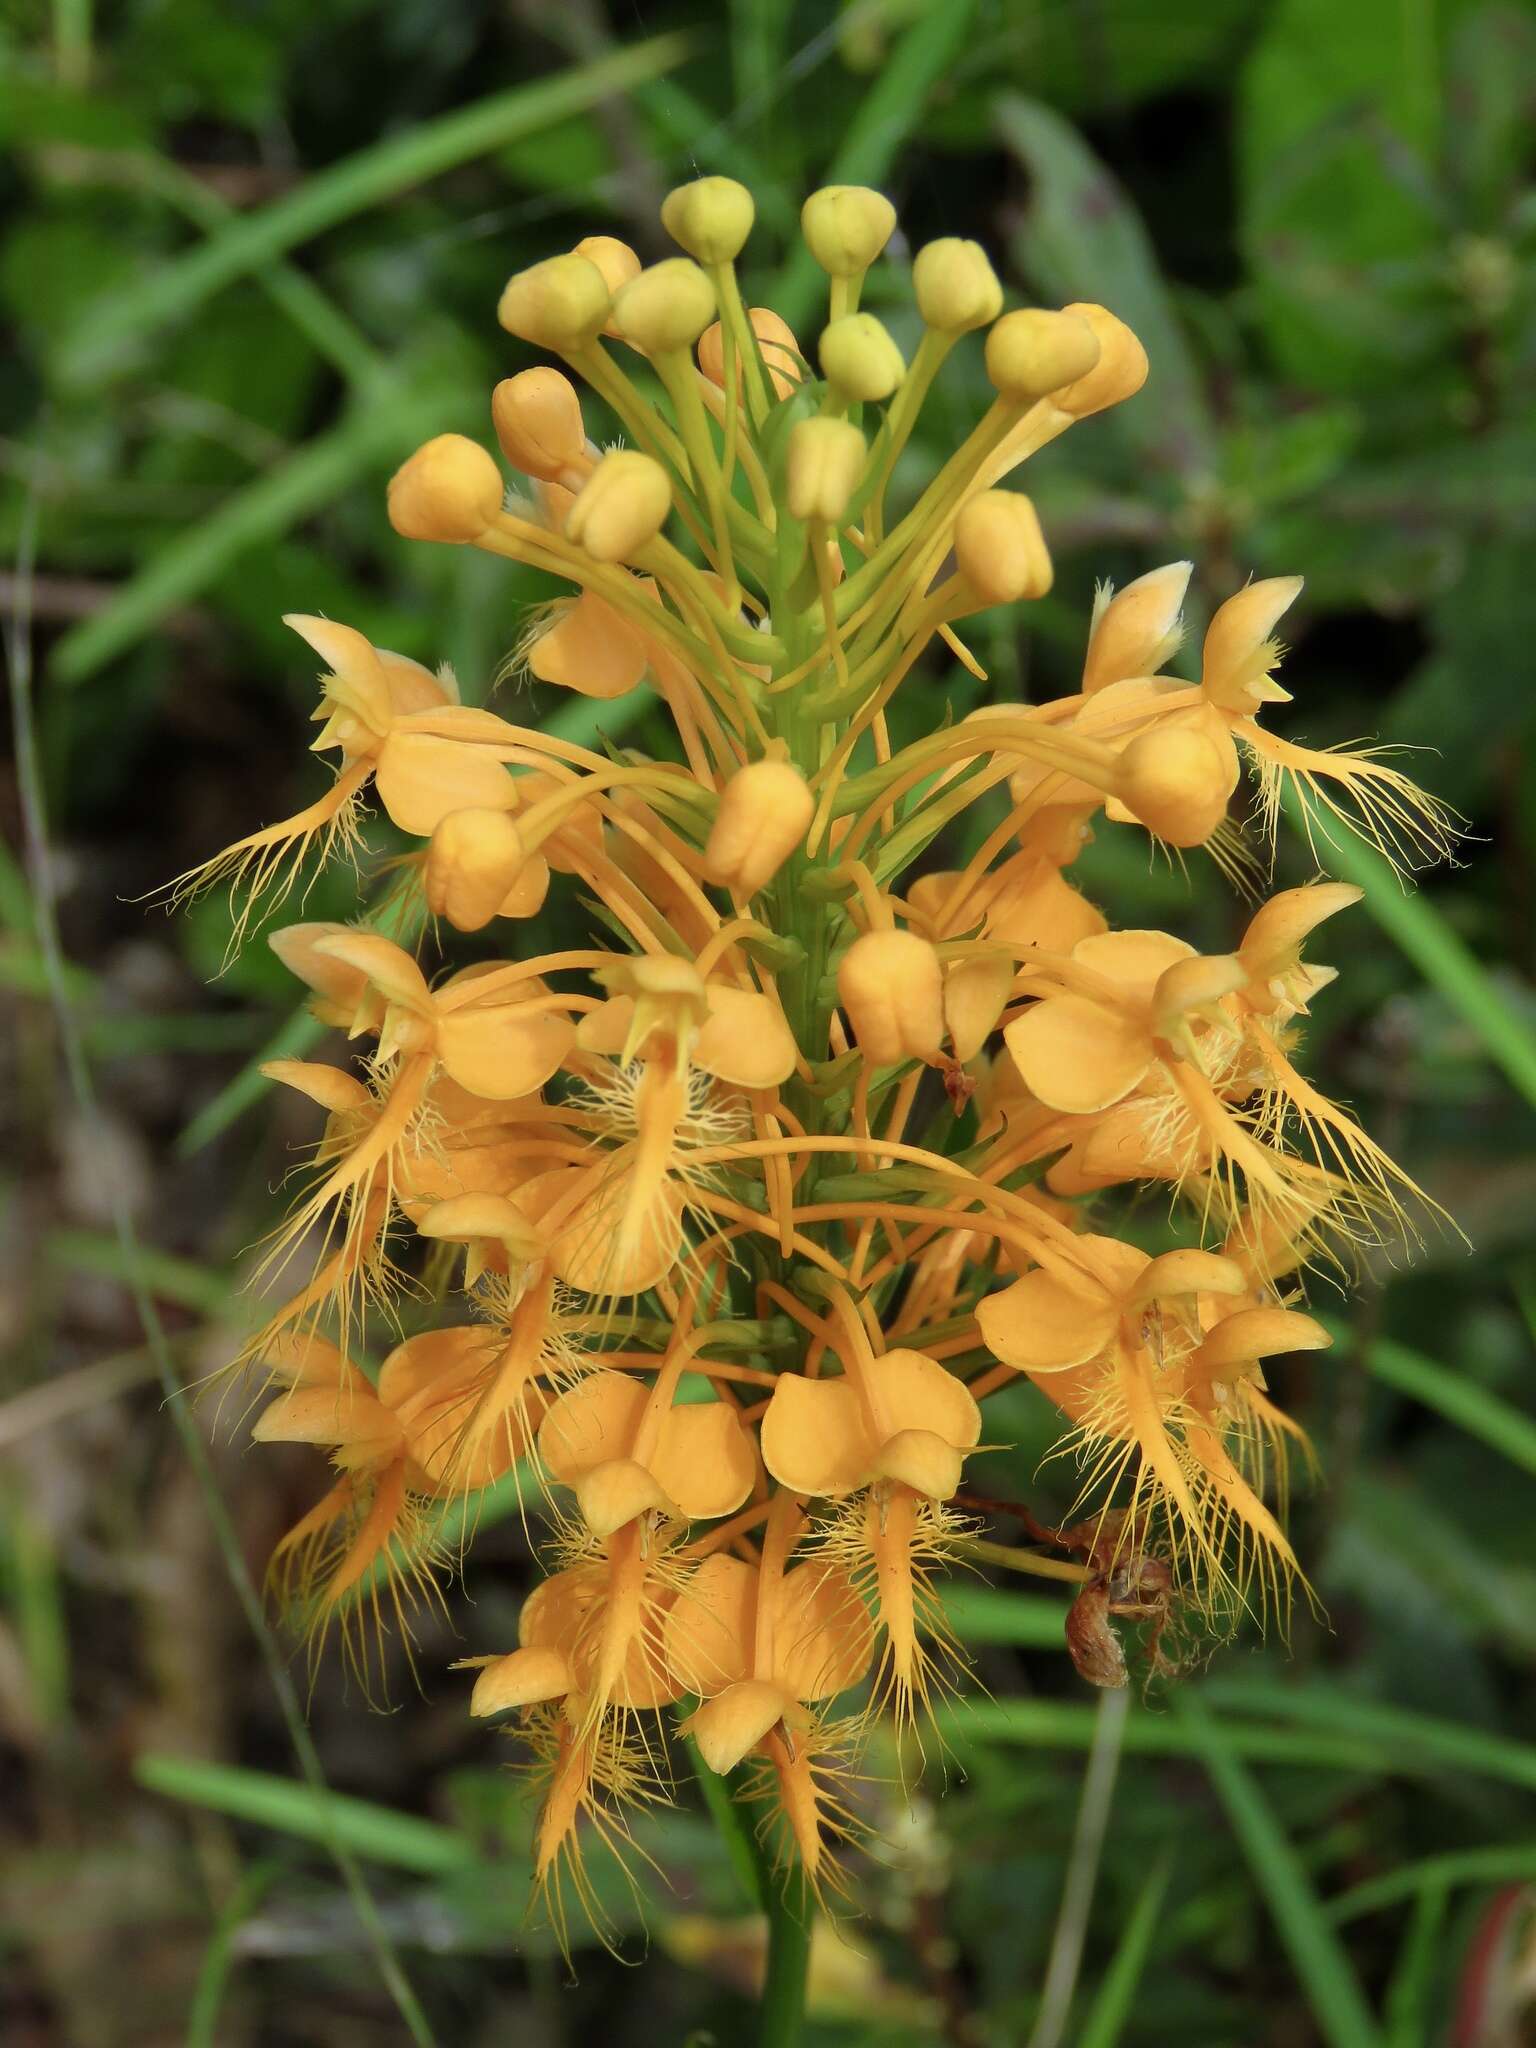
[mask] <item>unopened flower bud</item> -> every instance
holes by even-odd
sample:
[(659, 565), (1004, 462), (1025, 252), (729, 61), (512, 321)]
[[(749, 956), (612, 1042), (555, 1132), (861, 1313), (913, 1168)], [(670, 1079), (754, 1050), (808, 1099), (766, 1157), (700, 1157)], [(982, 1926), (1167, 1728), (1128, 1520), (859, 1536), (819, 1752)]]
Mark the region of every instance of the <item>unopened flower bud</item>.
[(1176, 847), (1204, 845), (1224, 819), (1232, 784), (1228, 764), (1210, 738), (1186, 725), (1160, 725), (1132, 739), (1120, 756), (1117, 794), (1126, 808), (1155, 836)]
[(1002, 311), (1003, 292), (986, 253), (977, 242), (948, 236), (925, 245), (914, 258), (912, 276), (917, 305), (926, 325), (942, 334), (957, 335), (994, 322)]
[(1302, 577), (1278, 577), (1250, 583), (1219, 607), (1212, 619), (1204, 643), (1201, 688), (1209, 700), (1227, 710), (1254, 713), (1266, 702), (1286, 701), (1288, 693), (1271, 679), (1271, 671), (1280, 659), (1281, 648), (1271, 635), (1281, 616), (1302, 592)]
[(932, 1059), (939, 1054), (945, 1029), (942, 970), (938, 954), (930, 943), (907, 930), (868, 932), (855, 941), (844, 956), (837, 975), (838, 996), (862, 1053), (871, 1066), (888, 1066), (909, 1058)]
[[(754, 307), (748, 311), (748, 321), (757, 339), (764, 366), (778, 398), (786, 398), (804, 379), (804, 364), (797, 338), (787, 323), (772, 308)], [(705, 330), (698, 343), (698, 361), (702, 373), (723, 390), (725, 382), (723, 337), (720, 323), (716, 321)]]
[(1188, 562), (1176, 562), (1146, 573), (1113, 594), (1106, 594), (1096, 610), (1081, 684), (1085, 696), (1123, 679), (1154, 675), (1177, 649), (1181, 636), (1180, 613), (1193, 565)]
[(703, 265), (716, 265), (733, 261), (746, 242), (754, 222), (755, 206), (749, 190), (734, 179), (711, 175), (673, 189), (662, 204), (661, 217), (664, 227), (687, 253)]
[(639, 275), (642, 267), (640, 258), (630, 246), (615, 237), (604, 235), (587, 236), (576, 244), (573, 253), (591, 263), (601, 274), (611, 295), (615, 295), (626, 285)]
[(649, 356), (692, 347), (716, 313), (715, 291), (706, 273), (688, 257), (672, 258), (646, 268), (616, 295), (612, 309), (613, 331)]
[(827, 186), (811, 194), (804, 203), (801, 216), (802, 234), (817, 263), (833, 278), (860, 276), (884, 249), (895, 226), (896, 214), (891, 202), (878, 192), (863, 186)]
[(1007, 313), (993, 324), (984, 347), (987, 376), (1000, 395), (1017, 403), (1030, 403), (1071, 385), (1091, 371), (1099, 359), (1100, 341), (1090, 324), (1073, 313), (1030, 308)]
[(388, 513), (393, 528), (404, 537), (462, 544), (477, 541), (502, 511), (505, 491), (503, 476), (491, 456), (478, 444), (459, 434), (443, 434), (426, 443), (395, 473), (388, 487)]
[(1145, 382), (1149, 366), (1144, 347), (1130, 328), (1102, 306), (1090, 303), (1075, 303), (1064, 309), (1065, 315), (1082, 318), (1100, 343), (1097, 362), (1065, 389), (1052, 391), (1053, 403), (1078, 419), (1105, 409), (1137, 393)]
[(850, 421), (823, 417), (799, 421), (789, 436), (786, 467), (788, 508), (793, 518), (840, 525), (864, 471), (867, 452), (864, 436)]
[(432, 834), (425, 865), (425, 895), (432, 916), (445, 916), (456, 929), (468, 932), (481, 930), (497, 914), (529, 858), (517, 827), (505, 811), (483, 808), (468, 808), (447, 813)]
[(585, 461), (586, 437), (579, 396), (570, 380), (552, 366), (540, 365), (497, 383), (492, 396), (492, 417), (501, 447), (510, 464), (525, 475), (546, 482), (556, 482), (571, 466)]
[(955, 524), (954, 551), (958, 569), (984, 604), (1008, 603), (1042, 596), (1051, 588), (1054, 571), (1032, 501), (1023, 494), (993, 488), (972, 498), (963, 507)]
[(787, 761), (765, 759), (743, 766), (726, 783), (705, 850), (705, 868), (710, 880), (742, 897), (750, 897), (767, 885), (790, 855), (803, 843), (814, 812), (814, 799), (801, 773)]
[(573, 253), (547, 259), (514, 275), (503, 290), (498, 307), (498, 321), (505, 329), (533, 345), (563, 354), (590, 344), (600, 332), (608, 316), (611, 292), (602, 271), (585, 256)]
[(595, 560), (608, 563), (632, 560), (661, 530), (671, 510), (671, 486), (665, 470), (653, 458), (635, 450), (616, 450), (606, 453), (574, 500), (565, 521), (565, 534)]
[(891, 397), (905, 376), (905, 364), (898, 347), (883, 325), (872, 314), (850, 314), (829, 324), (820, 338), (819, 353), (822, 370), (839, 397), (850, 402), (877, 402)]

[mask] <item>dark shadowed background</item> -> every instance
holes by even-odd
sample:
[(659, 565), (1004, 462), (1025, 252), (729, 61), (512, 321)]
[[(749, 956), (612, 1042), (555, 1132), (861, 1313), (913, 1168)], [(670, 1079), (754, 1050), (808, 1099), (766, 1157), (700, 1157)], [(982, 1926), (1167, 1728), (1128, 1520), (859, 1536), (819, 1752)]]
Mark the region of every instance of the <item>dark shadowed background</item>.
[[(1016, 303), (1101, 299), (1139, 331), (1153, 360), (1147, 391), (1028, 470), (1059, 572), (1053, 596), (980, 638), (995, 695), (1073, 688), (1094, 582), (1192, 556), (1197, 618), (1250, 575), (1304, 572), (1278, 729), (1323, 743), (1370, 735), (1423, 750), (1413, 770), (1471, 819), (1463, 863), (1408, 893), (1348, 844), (1329, 857), (1369, 898), (1318, 950), (1342, 969), (1313, 1030), (1312, 1064), (1466, 1230), (1317, 1303), (1341, 1341), (1277, 1388), (1316, 1436), (1322, 1479), (1296, 1506), (1295, 1537), (1327, 1615), (1299, 1605), (1287, 1644), (1246, 1634), (1183, 1686), (1107, 1718), (1061, 1650), (1061, 1602), (1013, 1591), (959, 1609), (986, 1687), (942, 1794), (866, 1793), (895, 1850), (858, 1870), (857, 1943), (829, 1942), (813, 1979), (816, 2045), (1026, 2042), (1073, 1868), (1082, 1967), (1063, 2041), (1085, 2048), (1513, 2048), (1536, 2039), (1535, 1119), (1536, 11), (1513, 0), (868, 0), (848, 6), (591, 0), (8, 0), (0, 27), (0, 478), (0, 568), (22, 747), (0, 774), (0, 1003), (6, 1015), (0, 1220), (0, 2035), (10, 2048), (371, 2048), (425, 2034), (465, 2048), (738, 2040), (755, 1937), (736, 1878), (692, 1794), (647, 1832), (650, 1953), (641, 1972), (585, 1949), (577, 1989), (523, 1918), (528, 1811), (496, 1737), (469, 1720), (452, 1656), (511, 1643), (529, 1558), (516, 1517), (484, 1520), (458, 1591), (377, 1715), (326, 1661), (297, 1719), (273, 1681), (292, 1645), (252, 1626), (228, 1567), (260, 1579), (274, 1540), (319, 1491), (318, 1453), (245, 1447), (240, 1397), (177, 1412), (162, 1391), (226, 1361), (249, 1315), (234, 1288), (312, 1121), (266, 1093), (254, 1063), (297, 1044), (292, 983), (260, 942), (216, 981), (230, 919), (216, 896), (173, 922), (134, 900), (233, 837), (308, 800), (322, 785), (306, 747), (315, 663), (278, 614), (323, 611), (429, 663), (448, 657), (479, 701), (542, 586), (501, 562), (397, 540), (382, 513), (385, 477), (429, 433), (487, 431), (490, 384), (527, 360), (493, 319), (506, 274), (593, 231), (663, 254), (658, 200), (695, 168), (733, 173), (758, 193), (748, 290), (815, 335), (818, 280), (793, 240), (799, 198), (820, 181), (880, 184), (902, 226), (867, 302), (909, 339), (909, 252), (935, 234), (981, 238)], [(1183, 875), (1104, 844), (1084, 872), (1114, 920), (1230, 945), (1242, 915), (1206, 862)], [(1025, 1399), (989, 1481), (1058, 1513), (1071, 1492)], [(967, 345), (924, 418), (916, 479), (984, 404), (979, 347)], [(912, 729), (978, 701), (977, 685), (931, 669), (906, 694)], [(1100, 1850), (1075, 1833), (1086, 1754), (1120, 1775)], [(624, 702), (600, 722), (645, 745), (645, 713)], [(324, 880), (310, 914), (348, 915), (345, 883)], [(1293, 832), (1281, 880), (1314, 872)]]

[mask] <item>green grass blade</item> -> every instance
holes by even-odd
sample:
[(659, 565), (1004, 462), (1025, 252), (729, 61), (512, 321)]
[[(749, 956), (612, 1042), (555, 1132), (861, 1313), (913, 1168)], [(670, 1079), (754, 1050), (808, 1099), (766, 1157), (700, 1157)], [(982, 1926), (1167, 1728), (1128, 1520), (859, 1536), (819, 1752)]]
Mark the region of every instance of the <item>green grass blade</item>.
[(149, 275), (137, 289), (126, 289), (94, 314), (89, 330), (60, 352), (57, 368), (68, 381), (84, 383), (103, 376), (135, 344), (158, 329), (189, 318), (210, 295), (335, 226), (450, 169), (533, 134), (674, 67), (686, 52), (685, 37), (661, 36), (414, 126), (311, 176), (259, 212), (242, 215), (198, 247)]
[(1384, 1337), (1367, 1344), (1361, 1352), (1362, 1361), (1372, 1376), (1444, 1417), (1527, 1472), (1536, 1475), (1536, 1422), (1500, 1397), (1424, 1355)]
[(1536, 1033), (1473, 954), (1420, 891), (1405, 887), (1389, 864), (1342, 821), (1305, 803), (1292, 786), (1286, 789), (1282, 806), (1295, 825), (1315, 839), (1328, 872), (1365, 890), (1364, 906), (1422, 976), (1473, 1029), (1490, 1058), (1527, 1102), (1536, 1107)]
[(1247, 1860), (1256, 1887), (1263, 1896), (1325, 2040), (1333, 2048), (1381, 2048), (1381, 2036), (1337, 1936), (1313, 1890), (1295, 1850), (1219, 1722), (1193, 1693), (1178, 1697), (1176, 1710), (1195, 1744)]
[(176, 1137), (176, 1151), (182, 1158), (194, 1154), (216, 1138), (248, 1108), (264, 1096), (273, 1084), (260, 1070), (266, 1062), (281, 1058), (301, 1058), (315, 1047), (323, 1037), (327, 1028), (310, 1014), (306, 1002), (299, 1004), (267, 1042), (216, 1094), (204, 1103)]
[(1430, 2039), (1428, 2009), (1435, 1970), (1441, 1951), (1448, 1896), (1444, 1886), (1430, 1885), (1419, 1891), (1384, 2000), (1389, 2048), (1425, 2048)]
[[(1476, 1728), (1353, 1697), (1339, 1691), (1292, 1687), (1267, 1681), (1211, 1680), (1202, 1688), (1202, 1697), (1222, 1713), (1253, 1714), (1278, 1723), (1299, 1723), (1308, 1730), (1375, 1748), (1379, 1769), (1417, 1775), (1448, 1767), (1536, 1792), (1536, 1747)], [(1241, 1731), (1232, 1727), (1228, 1733), (1235, 1744)]]
[(1076, 2048), (1116, 2048), (1133, 2008), (1140, 1982), (1158, 1927), (1158, 1918), (1171, 1875), (1171, 1859), (1165, 1857), (1153, 1868), (1141, 1890), (1086, 2019)]
[[(879, 185), (920, 119), (931, 90), (952, 63), (970, 28), (974, 0), (946, 0), (946, 4), (928, 6), (905, 32), (863, 98), (821, 183)], [(785, 265), (770, 301), (794, 329), (799, 330), (825, 286), (825, 277), (805, 246), (798, 246)]]
[[(1036, 1700), (991, 1700), (966, 1699), (940, 1710), (935, 1717), (942, 1736), (962, 1757), (969, 1746), (991, 1741), (1022, 1747), (1072, 1750), (1089, 1748), (1097, 1721), (1094, 1707), (1083, 1703)], [(1378, 1745), (1357, 1737), (1244, 1725), (1231, 1731), (1230, 1742), (1236, 1753), (1256, 1761), (1312, 1768), (1331, 1768), (1380, 1776), (1388, 1766)], [(1199, 1756), (1199, 1742), (1190, 1730), (1163, 1714), (1137, 1708), (1129, 1715), (1123, 1737), (1125, 1752), (1153, 1756)]]
[(247, 1868), (223, 1908), (202, 1957), (188, 2013), (184, 2048), (219, 2048), (219, 2020), (225, 1990), (235, 1961), (235, 1946), (240, 1930), (275, 1880), (284, 1873), (282, 1863), (270, 1859)]
[(271, 541), (336, 498), (362, 475), (399, 455), (427, 435), (466, 421), (467, 403), (453, 394), (435, 390), (401, 394), (388, 405), (361, 407), (230, 497), (209, 519), (190, 528), (159, 551), (102, 609), (69, 630), (53, 649), (49, 674), (60, 683), (79, 684), (135, 643), (173, 609), (198, 594), (251, 548)]
[(1493, 1886), (1536, 1881), (1536, 1845), (1500, 1846), (1442, 1853), (1404, 1865), (1349, 1889), (1330, 1903), (1329, 1913), (1340, 1924), (1394, 1906), (1430, 1888), (1447, 1888), (1458, 1885)]
[(131, 1285), (137, 1279), (154, 1297), (211, 1317), (228, 1309), (234, 1291), (227, 1277), (194, 1261), (141, 1246), (128, 1254), (116, 1235), (81, 1229), (58, 1229), (45, 1236), (43, 1248), (47, 1262), (63, 1270), (89, 1273)]
[(959, 1639), (971, 1644), (996, 1644), (1064, 1651), (1067, 1604), (1058, 1599), (960, 1582), (946, 1586), (943, 1596), (944, 1612)]
[(471, 1843), (449, 1827), (365, 1801), (267, 1773), (200, 1760), (147, 1752), (135, 1759), (134, 1774), (139, 1785), (163, 1796), (321, 1846), (334, 1838), (360, 1857), (419, 1875), (434, 1877), (461, 1871), (478, 1861)]

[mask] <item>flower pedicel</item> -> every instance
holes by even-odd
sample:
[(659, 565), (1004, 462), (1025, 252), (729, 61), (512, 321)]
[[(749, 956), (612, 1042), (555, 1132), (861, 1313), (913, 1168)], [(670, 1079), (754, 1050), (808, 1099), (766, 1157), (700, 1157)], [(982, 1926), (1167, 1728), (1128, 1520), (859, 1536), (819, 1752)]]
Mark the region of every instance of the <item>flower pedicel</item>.
[[(287, 898), (306, 852), (359, 854), (365, 798), (411, 843), (387, 897), (394, 928), (477, 935), (478, 963), (435, 975), (379, 928), (306, 923), (271, 934), (322, 1018), (365, 1046), (360, 1072), (290, 1060), (270, 1070), (327, 1111), (313, 1179), (271, 1256), (322, 1243), (316, 1265), (251, 1346), (277, 1388), (255, 1433), (328, 1449), (337, 1481), (281, 1546), (276, 1577), (318, 1643), (334, 1622), (366, 1672), (382, 1629), (437, 1583), (439, 1509), (525, 1466), (557, 1504), (551, 1574), (524, 1605), (518, 1644), (479, 1658), (471, 1711), (510, 1718), (544, 1777), (534, 1873), (562, 1930), (570, 1896), (597, 1914), (582, 1843), (625, 1844), (627, 1809), (667, 1794), (664, 1723), (678, 1705), (704, 1770), (751, 1765), (778, 1849), (822, 1889), (856, 1826), (845, 1783), (872, 1713), (910, 1723), (965, 1671), (935, 1586), (967, 1527), (955, 1504), (986, 1441), (986, 1397), (1024, 1374), (1059, 1408), (1107, 1558), (1150, 1559), (1183, 1604), (1217, 1620), (1285, 1603), (1297, 1565), (1273, 1504), (1299, 1431), (1265, 1390), (1265, 1360), (1328, 1341), (1295, 1301), (1302, 1271), (1403, 1225), (1404, 1176), (1294, 1064), (1309, 1001), (1331, 974), (1304, 961), (1308, 935), (1359, 893), (1321, 879), (1261, 903), (1235, 952), (1209, 958), (1164, 932), (1114, 929), (1069, 877), (1095, 820), (1212, 855), (1233, 876), (1257, 867), (1228, 809), (1246, 765), (1269, 832), (1287, 778), (1403, 863), (1445, 851), (1449, 817), (1377, 755), (1310, 750), (1265, 728), (1294, 577), (1249, 584), (1216, 611), (1192, 680), (1171, 677), (1188, 563), (1099, 594), (1077, 694), (1041, 705), (994, 704), (952, 724), (936, 694), (926, 736), (893, 747), (886, 709), (936, 642), (977, 673), (958, 630), (981, 610), (1044, 596), (1053, 567), (1033, 506), (1010, 482), (1028, 455), (1141, 387), (1148, 365), (1135, 335), (1101, 305), (1007, 312), (985, 253), (960, 239), (928, 244), (911, 265), (922, 333), (909, 362), (859, 297), (895, 219), (876, 192), (830, 187), (805, 202), (805, 239), (829, 278), (829, 319), (805, 347), (773, 310), (744, 305), (733, 269), (754, 217), (742, 186), (708, 177), (671, 194), (662, 217), (684, 254), (650, 267), (604, 236), (513, 277), (499, 319), (542, 357), (496, 387), (491, 414), (517, 489), (482, 446), (453, 434), (428, 442), (392, 480), (389, 513), (402, 535), (481, 549), (553, 574), (571, 591), (532, 622), (518, 658), (541, 681), (600, 699), (648, 689), (676, 739), (671, 759), (595, 750), (460, 701), (455, 683), (319, 617), (289, 620), (323, 662), (317, 750), (337, 758), (333, 788), (294, 817), (251, 834), (179, 885), (234, 884), (244, 919)], [(946, 355), (982, 328), (993, 403), (904, 513), (888, 508), (888, 485)], [(437, 1316), (368, 1375), (358, 1363), (389, 1314), (413, 1232)], [(1154, 1259), (1116, 1236), (1117, 1194), (1160, 1185), (1189, 1242)], [(574, 944), (537, 956), (520, 939), (549, 896)], [(626, 446), (594, 445), (576, 378), (619, 423)], [(975, 852), (955, 869), (939, 864), (968, 813)]]

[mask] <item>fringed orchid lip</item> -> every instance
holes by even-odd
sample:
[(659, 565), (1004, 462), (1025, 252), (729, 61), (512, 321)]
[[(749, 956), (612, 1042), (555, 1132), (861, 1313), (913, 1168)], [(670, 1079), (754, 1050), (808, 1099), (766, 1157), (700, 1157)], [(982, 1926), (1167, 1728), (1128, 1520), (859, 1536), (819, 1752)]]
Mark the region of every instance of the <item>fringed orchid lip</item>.
[[(842, 185), (809, 196), (802, 233), (828, 284), (814, 331), (744, 302), (735, 267), (755, 220), (745, 187), (706, 176), (669, 195), (662, 220), (684, 253), (653, 265), (601, 234), (512, 278), (497, 316), (516, 341), (560, 360), (518, 365), (492, 395), (494, 437), (520, 485), (473, 439), (440, 434), (403, 464), (388, 497), (400, 533), (515, 563), (546, 589), (502, 667), (588, 700), (596, 724), (463, 703), (457, 681), (312, 613), (287, 619), (320, 664), (314, 750), (336, 763), (331, 788), (180, 878), (173, 897), (231, 884), (235, 935), (291, 895), (308, 860), (381, 854), (382, 892), (270, 934), (337, 1053), (267, 1064), (319, 1125), (309, 1182), (258, 1271), (306, 1265), (249, 1348), (274, 1383), (253, 1434), (328, 1457), (331, 1487), (279, 1544), (272, 1581), (316, 1646), (332, 1632), (371, 1686), (389, 1628), (404, 1638), (495, 1488), (551, 1518), (550, 1569), (523, 1604), (516, 1646), (475, 1657), (471, 1713), (506, 1719), (543, 1786), (532, 1873), (560, 1940), (583, 1911), (613, 1940), (585, 1846), (633, 1854), (626, 1814), (669, 1793), (664, 1713), (676, 1707), (701, 1772), (745, 1771), (774, 1848), (820, 1896), (861, 1828), (849, 1782), (874, 1720), (915, 1735), (934, 1696), (968, 1681), (937, 1587), (957, 1552), (981, 1553), (955, 1499), (987, 1449), (982, 1405), (1022, 1375), (1053, 1409), (1080, 1468), (1089, 1566), (1034, 1561), (1088, 1579), (1077, 1632), (1102, 1638), (1124, 1587), (1231, 1628), (1246, 1610), (1282, 1616), (1300, 1568), (1280, 1521), (1287, 1459), (1307, 1446), (1284, 1408), (1286, 1356), (1327, 1342), (1296, 1302), (1306, 1267), (1410, 1224), (1416, 1191), (1356, 1121), (1307, 1079), (1300, 1035), (1334, 968), (1304, 957), (1360, 892), (1322, 879), (1262, 900), (1226, 952), (1122, 924), (1069, 874), (1097, 831), (1251, 882), (1264, 865), (1229, 813), (1243, 771), (1257, 776), (1259, 836), (1272, 836), (1287, 784), (1317, 825), (1342, 814), (1403, 866), (1446, 851), (1456, 821), (1378, 753), (1308, 748), (1265, 728), (1299, 576), (1251, 582), (1216, 608), (1195, 669), (1178, 672), (1188, 560), (1100, 589), (1071, 693), (1025, 704), (1005, 689), (952, 722), (923, 664), (953, 658), (985, 686), (988, 609), (1034, 606), (1054, 585), (1049, 537), (1015, 470), (1158, 375), (1134, 334), (1102, 305), (1011, 310), (980, 246), (949, 236), (913, 254), (914, 322), (885, 324), (862, 301), (896, 218), (884, 194)], [(991, 398), (926, 480), (906, 489), (954, 352), (971, 351)], [(621, 740), (617, 711), (633, 696), (668, 739), (653, 758)], [(1121, 1683), (1125, 1659), (1100, 1641), (1088, 1667)]]

